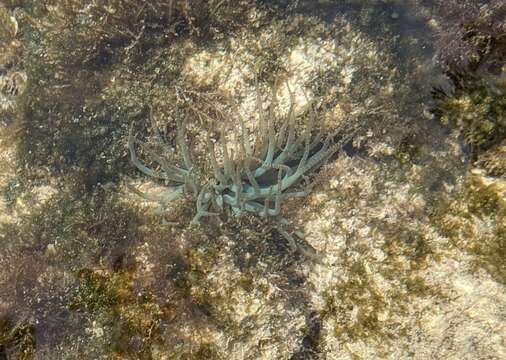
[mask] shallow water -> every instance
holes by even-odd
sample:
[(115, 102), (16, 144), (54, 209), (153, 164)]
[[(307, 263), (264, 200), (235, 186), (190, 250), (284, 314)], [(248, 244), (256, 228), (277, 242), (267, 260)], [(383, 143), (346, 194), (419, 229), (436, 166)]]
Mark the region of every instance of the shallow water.
[[(149, 3), (133, 0), (120, 3), (100, 1), (92, 4), (7, 3), (0, 8), (0, 113), (0, 353), (0, 359), (201, 359), (498, 358), (506, 355), (503, 332), (506, 274), (504, 266), (506, 195), (504, 163), (505, 109), (500, 75), (489, 79), (482, 69), (501, 60), (501, 41), (478, 61), (477, 70), (468, 69), (455, 78), (450, 48), (442, 48), (446, 30), (460, 27), (455, 19), (462, 6), (415, 0), (375, 2), (351, 1), (228, 1)], [(194, 226), (190, 223), (196, 212), (196, 199), (188, 194), (164, 207), (137, 194), (141, 192), (156, 200), (171, 185), (142, 174), (131, 162), (127, 146), (129, 125), (133, 123), (137, 140), (153, 144), (156, 126), (172, 151), (164, 153), (168, 162), (182, 166), (181, 151), (177, 141), (178, 124), (188, 113), (186, 139), (199, 180), (213, 178), (206, 136), (219, 140), (220, 133), (208, 125), (243, 117), (252, 138), (259, 137), (258, 90), (264, 106), (279, 120), (287, 112), (290, 90), (294, 93), (296, 119), (303, 119), (308, 104), (312, 104), (324, 129), (354, 135), (324, 166), (308, 175), (315, 185), (310, 195), (282, 202), (281, 214), (287, 221), (286, 230), (299, 241), (294, 247), (277, 228), (279, 222), (251, 214), (236, 218), (226, 209)], [(150, 167), (157, 166), (150, 147), (139, 145), (139, 157)], [(498, 28), (478, 25), (478, 47)], [(273, 100), (271, 86), (278, 81), (286, 85), (275, 88), (278, 104)], [(318, 262), (303, 255), (309, 250), (319, 253)], [(492, 3), (490, 13), (504, 11)], [(462, 17), (470, 26), (480, 21)], [(434, 88), (443, 89), (444, 97), (434, 93)]]

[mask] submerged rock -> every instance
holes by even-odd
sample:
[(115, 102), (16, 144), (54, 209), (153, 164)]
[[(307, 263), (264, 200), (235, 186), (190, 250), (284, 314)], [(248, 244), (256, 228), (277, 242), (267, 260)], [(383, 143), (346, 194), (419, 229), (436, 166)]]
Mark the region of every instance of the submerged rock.
[[(1, 8), (2, 35), (19, 45), (0, 78), (26, 73), (26, 82), (17, 94), (8, 91), (9, 110), (15, 120), (0, 128), (0, 357), (73, 359), (79, 353), (92, 358), (201, 359), (412, 358), (506, 358), (504, 319), (506, 300), (506, 197), (503, 109), (500, 75), (444, 86), (444, 96), (433, 102), (431, 87), (443, 78), (431, 47), (443, 24), (440, 14), (418, 0), (370, 3), (322, 1), (273, 2), (269, 1), (132, 2), (57, 3), (48, 1), (13, 3)], [(256, 88), (270, 89), (277, 80), (290, 84), (294, 94), (297, 119), (310, 102), (328, 131), (349, 125), (358, 129), (354, 138), (313, 177), (314, 187), (309, 196), (285, 201), (280, 211), (307, 244), (323, 256), (317, 262), (293, 252), (271, 221), (251, 214), (237, 218), (225, 212), (192, 226), (193, 204), (184, 197), (162, 209), (130, 192), (124, 181), (153, 196), (171, 184), (158, 180), (150, 182), (131, 165), (126, 147), (129, 124), (135, 121), (139, 139), (149, 140), (157, 136), (148, 130), (155, 122), (169, 147), (176, 147), (175, 128), (187, 108), (203, 116), (189, 119), (188, 134), (194, 160), (204, 174), (210, 167), (205, 141), (204, 116), (233, 122), (240, 113), (253, 131), (258, 123)], [(279, 89), (276, 111), (288, 112), (289, 92)], [(273, 109), (272, 99), (264, 99), (266, 110)], [(149, 161), (149, 149), (138, 150)], [(15, 142), (8, 137), (17, 129)]]

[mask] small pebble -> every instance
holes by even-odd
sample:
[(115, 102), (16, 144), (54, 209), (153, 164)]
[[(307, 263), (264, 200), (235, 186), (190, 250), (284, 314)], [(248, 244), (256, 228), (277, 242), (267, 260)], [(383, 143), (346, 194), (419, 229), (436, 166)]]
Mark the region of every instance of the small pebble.
[(56, 254), (56, 249), (55, 245), (51, 243), (52, 244), (48, 244), (46, 250), (46, 256), (50, 257), (54, 257)]

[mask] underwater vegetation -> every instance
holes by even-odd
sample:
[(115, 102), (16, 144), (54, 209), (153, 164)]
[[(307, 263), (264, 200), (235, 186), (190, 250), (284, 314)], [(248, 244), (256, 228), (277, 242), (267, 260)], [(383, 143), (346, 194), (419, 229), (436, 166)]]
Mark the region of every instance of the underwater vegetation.
[(506, 161), (506, 26), (504, 20), (506, 13), (506, 3), (499, 1), (481, 2), (477, 1), (449, 2), (441, 5), (441, 13), (446, 21), (441, 23), (441, 28), (438, 34), (440, 41), (446, 42), (447, 46), (438, 45), (438, 55), (440, 56), (446, 77), (450, 80), (451, 89), (436, 88), (432, 91), (435, 102), (434, 113), (439, 120), (460, 136), (469, 151), (469, 156), (472, 167), (458, 191), (452, 196), (443, 196), (435, 213), (431, 215), (441, 232), (450, 240), (450, 244), (473, 255), (474, 270), (483, 269), (499, 282), (506, 283), (505, 249), (506, 245), (505, 187)]
[(447, 46), (438, 45), (438, 51), (445, 74), (451, 84), (449, 88), (434, 88), (433, 95), (435, 102), (434, 113), (441, 122), (457, 132), (471, 150), (471, 159), (479, 168), (484, 168), (489, 175), (499, 176), (505, 173), (504, 149), (506, 138), (506, 25), (504, 21), (506, 14), (506, 4), (501, 1), (492, 1), (486, 4), (476, 1), (467, 1), (459, 2), (452, 1), (440, 5), (442, 20), (438, 35), (439, 40), (446, 42)]
[(454, 33), (450, 34), (448, 25), (443, 31), (444, 38), (450, 41), (448, 47), (439, 52), (443, 55), (445, 74), (451, 82), (451, 89), (434, 89), (433, 94), (435, 102), (434, 113), (441, 122), (457, 133), (470, 151), (469, 156), (472, 166), (459, 190), (452, 196), (444, 196), (432, 217), (443, 235), (449, 239), (450, 246), (454, 246), (465, 251), (473, 256), (474, 271), (484, 270), (499, 283), (506, 283), (506, 269), (504, 260), (506, 244), (505, 216), (506, 132), (506, 27), (504, 20), (506, 13), (506, 3), (492, 0), (489, 4), (481, 6), (471, 2), (463, 2), (456, 13), (462, 22), (453, 24)]
[[(234, 125), (225, 122), (215, 125), (220, 128), (217, 134), (218, 140), (213, 141), (208, 131), (206, 135), (207, 152), (212, 169), (212, 176), (205, 177), (192, 160), (185, 129), (190, 114), (186, 114), (183, 121), (178, 121), (176, 140), (181, 159), (179, 164), (174, 165), (168, 162), (174, 150), (163, 138), (157, 126), (153, 123), (155, 140), (150, 143), (140, 143), (146, 149), (151, 162), (156, 163), (157, 168), (148, 166), (138, 158), (134, 145), (139, 142), (133, 134), (133, 122), (130, 128), (128, 144), (132, 162), (141, 172), (150, 177), (164, 181), (170, 188), (155, 197), (135, 191), (149, 200), (157, 201), (163, 209), (177, 199), (189, 194), (196, 202), (196, 212), (191, 224), (198, 224), (203, 217), (219, 215), (210, 209), (221, 211), (227, 207), (235, 216), (248, 212), (263, 217), (271, 217), (276, 219), (279, 225), (278, 230), (290, 243), (293, 251), (297, 247), (292, 235), (282, 228), (288, 221), (281, 216), (281, 208), (284, 201), (291, 198), (305, 197), (312, 189), (311, 174), (320, 167), (349, 140), (352, 136), (339, 136), (334, 132), (324, 136), (325, 129), (321, 128), (312, 104), (302, 116), (296, 116), (294, 95), (287, 82), (286, 86), (290, 95), (290, 102), (287, 114), (282, 119), (276, 119), (275, 113), (277, 88), (272, 89), (274, 100), (266, 111), (257, 89), (256, 108), (259, 118), (259, 124), (252, 142), (253, 135), (247, 127), (244, 119), (240, 118), (240, 128), (234, 132)], [(196, 116), (205, 116), (194, 108)], [(219, 150), (215, 150), (215, 141), (219, 144)], [(219, 163), (218, 154), (222, 159)]]
[[(158, 87), (173, 83), (185, 53), (179, 45), (184, 37), (205, 38), (219, 26), (234, 27), (242, 15), (244, 5), (221, 4), (217, 1), (153, 1), (148, 3), (139, 0), (119, 1), (102, 0), (93, 2), (73, 1), (7, 1), (5, 7), (5, 16), (0, 16), (4, 26), (9, 24), (13, 13), (20, 31), (9, 30), (0, 40), (0, 57), (10, 56), (10, 62), (16, 61), (16, 68), (8, 64), (5, 78), (18, 80), (17, 72), (11, 70), (20, 70), (28, 80), (25, 91), (17, 104), (17, 111), (11, 118), (17, 117), (20, 133), (17, 158), (24, 175), (32, 179), (57, 174), (64, 178), (72, 178), (79, 190), (92, 191), (96, 185), (116, 181), (122, 173), (132, 171), (124, 145), (124, 138), (132, 119), (137, 119), (145, 107), (155, 81)], [(131, 78), (137, 84), (126, 90), (123, 84)], [(0, 86), (5, 74), (0, 67)]]
[(451, 0), (447, 1), (436, 1), (437, 15), (439, 19), (436, 32), (436, 49), (437, 55), (442, 64), (447, 70), (464, 69), (471, 72), (492, 72), (496, 74), (500, 73), (506, 54), (506, 43), (505, 28), (506, 6), (504, 1), (498, 0), (485, 1), (475, 0)]
[[(504, 319), (505, 191), (506, 145), (504, 138), (503, 43), (500, 1), (447, 1), (235, 0), (120, 0), (4, 0), (0, 8), (0, 359), (171, 359), (476, 358), (503, 357), (504, 343), (500, 330)], [(436, 52), (454, 88), (436, 95), (436, 119), (424, 111), (432, 104), (430, 76), (442, 76), (433, 61)], [(434, 40), (445, 32), (454, 40), (442, 50)], [(470, 157), (480, 170), (467, 174)]]
[(464, 139), (475, 151), (482, 152), (488, 150), (501, 143), (506, 136), (506, 83), (495, 78), (485, 79), (477, 78), (471, 74), (462, 74), (458, 75), (452, 74), (455, 89), (451, 95), (437, 90), (433, 92), (438, 104), (435, 112), (443, 123), (457, 129)]

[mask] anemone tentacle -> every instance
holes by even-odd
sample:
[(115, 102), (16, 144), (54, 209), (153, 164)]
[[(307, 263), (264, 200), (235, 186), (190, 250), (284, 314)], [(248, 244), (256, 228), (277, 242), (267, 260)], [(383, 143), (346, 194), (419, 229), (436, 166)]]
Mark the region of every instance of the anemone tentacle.
[[(128, 144), (131, 160), (139, 171), (150, 177), (172, 183), (172, 188), (161, 194), (157, 200), (162, 206), (166, 206), (172, 201), (188, 194), (196, 200), (196, 213), (192, 220), (192, 224), (198, 224), (203, 217), (219, 215), (209, 210), (216, 208), (220, 211), (227, 207), (234, 214), (239, 215), (245, 212), (278, 219), (279, 234), (285, 237), (291, 246), (296, 246), (294, 238), (290, 233), (280, 227), (286, 224), (286, 219), (280, 217), (282, 202), (290, 198), (307, 196), (314, 185), (307, 180), (309, 173), (326, 163), (331, 156), (341, 149), (350, 136), (338, 138), (335, 133), (324, 137), (322, 129), (316, 125), (316, 113), (310, 103), (308, 114), (302, 115), (302, 130), (297, 129), (298, 118), (295, 113), (295, 96), (287, 84), (290, 102), (287, 115), (283, 118), (280, 127), (276, 127), (273, 107), (277, 105), (276, 89), (273, 89), (273, 96), (270, 108), (265, 112), (259, 92), (256, 96), (259, 125), (253, 144), (243, 118), (239, 118), (238, 142), (230, 146), (228, 139), (230, 125), (223, 123), (219, 132), (218, 153), (208, 131), (206, 134), (205, 145), (208, 152), (212, 171), (208, 179), (202, 180), (193, 162), (187, 137), (186, 126), (188, 122), (188, 113), (182, 121), (177, 121), (176, 144), (182, 158), (180, 164), (170, 164), (166, 161), (168, 154), (159, 154), (151, 150), (147, 151), (151, 162), (156, 163), (156, 167), (150, 167), (139, 159), (135, 149), (136, 139), (133, 133), (133, 123), (129, 131)], [(155, 137), (160, 146), (155, 147), (166, 152), (174, 150), (165, 142), (152, 120)], [(152, 199), (136, 190), (139, 195)], [(196, 112), (199, 116), (210, 117)], [(221, 154), (221, 165), (218, 159)], [(299, 249), (303, 253), (308, 251)]]

